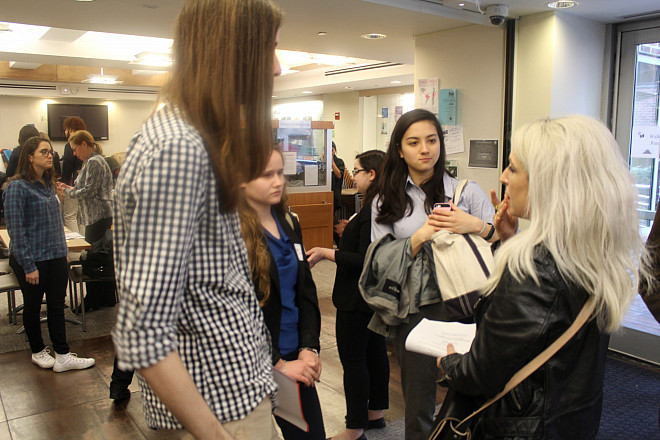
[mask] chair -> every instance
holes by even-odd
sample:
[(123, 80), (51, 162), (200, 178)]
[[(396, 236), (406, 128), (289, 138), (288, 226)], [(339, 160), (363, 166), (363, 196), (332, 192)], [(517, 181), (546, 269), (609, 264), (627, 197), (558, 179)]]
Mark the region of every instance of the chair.
[[(84, 287), (87, 283), (115, 281), (114, 276), (102, 277), (92, 277), (87, 275), (82, 272), (82, 266), (79, 264), (71, 264), (69, 268), (70, 301), (72, 310), (79, 309), (79, 314), (81, 315), (82, 327), (83, 331), (86, 332), (85, 301), (85, 291)], [(117, 301), (117, 292), (115, 288), (115, 298)]]
[(0, 292), (7, 292), (8, 312), (8, 319), (10, 324), (17, 325), (17, 316), (19, 311), (22, 310), (23, 305), (16, 307), (15, 295), (15, 291), (21, 289), (16, 278), (8, 263), (8, 260), (0, 260)]

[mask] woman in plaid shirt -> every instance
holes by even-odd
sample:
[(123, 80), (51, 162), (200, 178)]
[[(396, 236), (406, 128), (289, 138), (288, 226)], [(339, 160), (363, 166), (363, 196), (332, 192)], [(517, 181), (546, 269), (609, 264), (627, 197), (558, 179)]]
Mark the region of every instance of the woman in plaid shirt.
[(269, 439), (278, 437), (272, 420), (270, 396), (277, 389), (272, 376), (268, 334), (250, 276), (245, 247), (241, 237), (236, 208), (239, 184), (259, 176), (270, 157), (272, 138), (270, 115), (273, 77), (282, 71), (274, 53), (282, 13), (269, 0), (187, 0), (178, 18), (173, 49), (175, 61), (169, 82), (162, 91), (165, 105), (154, 113), (132, 139), (116, 186), (114, 242), (115, 267), (121, 300), (113, 336), (117, 351), (119, 369), (138, 369), (142, 392), (142, 401), (147, 423), (151, 428), (174, 429), (186, 428), (197, 438), (227, 439), (232, 438)]
[[(96, 361), (91, 358), (79, 358), (70, 352), (66, 339), (64, 312), (66, 287), (68, 275), (67, 250), (60, 207), (54, 188), (55, 182), (53, 170), (53, 150), (49, 140), (32, 136), (23, 145), (15, 174), (4, 193), (5, 220), (11, 240), (9, 263), (18, 280), (24, 298), (23, 322), (32, 353), (32, 362), (40, 367), (58, 372), (91, 367)], [(51, 356), (42, 339), (40, 321), (40, 308), (45, 293), (47, 305), (48, 327), (56, 357)]]

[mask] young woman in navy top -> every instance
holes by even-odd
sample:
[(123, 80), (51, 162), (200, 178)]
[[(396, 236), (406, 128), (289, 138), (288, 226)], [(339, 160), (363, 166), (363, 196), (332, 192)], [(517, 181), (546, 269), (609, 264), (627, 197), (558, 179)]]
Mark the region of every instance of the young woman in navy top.
[(314, 384), (319, 381), (322, 367), (319, 357), (320, 314), (316, 289), (305, 254), (300, 226), (296, 218), (287, 212), (282, 152), (275, 148), (266, 168), (261, 176), (243, 185), (245, 202), (241, 210), (241, 228), (247, 247), (256, 290), (272, 340), (272, 358), (274, 367), (300, 383), (301, 401), (304, 415), (309, 427), (309, 432), (305, 432), (279, 417), (275, 417), (285, 439), (325, 439), (325, 434), (322, 415), (317, 392)]

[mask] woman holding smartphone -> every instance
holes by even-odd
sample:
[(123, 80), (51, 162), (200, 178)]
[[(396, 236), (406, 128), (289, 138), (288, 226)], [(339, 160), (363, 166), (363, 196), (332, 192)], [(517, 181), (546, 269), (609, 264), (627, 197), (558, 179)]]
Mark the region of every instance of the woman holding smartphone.
[[(444, 229), (457, 233), (475, 233), (493, 242), (497, 237), (494, 227), (487, 222), (492, 221), (494, 210), (485, 194), (474, 181), (466, 184), (460, 199), (454, 204), (451, 200), (459, 182), (445, 171), (445, 150), (442, 129), (435, 115), (425, 110), (417, 109), (404, 114), (395, 125), (386, 156), (382, 177), (379, 182), (377, 194), (372, 204), (372, 241), (376, 241), (389, 233), (400, 239), (410, 238), (410, 253), (414, 258), (437, 230)], [(447, 320), (448, 316), (438, 290), (437, 297), (418, 308), (420, 312), (408, 316), (408, 322), (396, 327), (395, 347), (401, 368), (402, 386), (405, 404), (405, 439), (425, 438), (431, 430), (436, 400), (436, 384), (438, 369), (435, 360), (431, 357), (409, 352), (405, 348), (405, 340), (409, 332), (424, 318), (436, 320)], [(432, 209), (436, 203), (450, 203), (451, 210)]]
[(240, 213), (242, 233), (246, 243), (256, 291), (262, 308), (265, 321), (271, 336), (273, 367), (300, 383), (300, 397), (304, 415), (309, 427), (309, 432), (305, 432), (280, 417), (275, 418), (286, 440), (299, 439), (319, 440), (325, 438), (323, 419), (315, 383), (319, 381), (322, 367), (319, 356), (320, 316), (316, 289), (304, 251), (300, 226), (296, 218), (289, 213), (286, 206), (285, 182), (282, 151), (274, 148), (267, 166), (261, 176), (243, 185), (245, 201)]
[(104, 237), (105, 233), (112, 226), (112, 207), (111, 203), (113, 186), (112, 173), (103, 155), (102, 148), (94, 139), (91, 133), (85, 130), (80, 130), (71, 134), (69, 141), (74, 155), (83, 162), (82, 168), (75, 181), (74, 187), (61, 182), (57, 184), (58, 192), (67, 197), (78, 199), (80, 203), (81, 222), (85, 227), (84, 235), (87, 242), (93, 243)]

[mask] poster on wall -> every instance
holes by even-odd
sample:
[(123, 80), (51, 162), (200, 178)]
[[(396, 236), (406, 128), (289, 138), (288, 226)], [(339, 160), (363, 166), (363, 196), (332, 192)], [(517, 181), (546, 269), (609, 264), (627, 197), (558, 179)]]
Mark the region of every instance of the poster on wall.
[(640, 158), (647, 158), (654, 159), (659, 157), (660, 151), (660, 127), (656, 126), (635, 126), (632, 131), (631, 142), (631, 157)]
[(439, 111), (438, 118), (442, 125), (455, 125), (457, 122), (457, 89), (453, 88), (454, 89), (443, 89), (439, 91)]
[(285, 175), (293, 175), (297, 173), (297, 152), (290, 152), (286, 151), (282, 153), (284, 165), (284, 169), (283, 171)]
[(402, 116), (403, 112), (403, 106), (395, 106), (395, 122), (398, 122), (399, 118)]
[(304, 186), (319, 186), (319, 169), (318, 165), (304, 165)]
[(443, 126), (443, 134), (446, 154), (452, 154), (461, 153), (465, 150), (464, 146), (463, 127), (462, 125), (453, 125), (449, 126)]
[(437, 116), (438, 114), (438, 100), (437, 100), (439, 81), (436, 77), (433, 79), (418, 79), (418, 96), (419, 108), (427, 110), (431, 112)]
[(445, 165), (446, 170), (455, 178), (458, 178), (458, 161), (456, 160), (446, 160)]
[(475, 168), (497, 168), (498, 162), (498, 140), (474, 140), (470, 139), (469, 160), (468, 167)]

